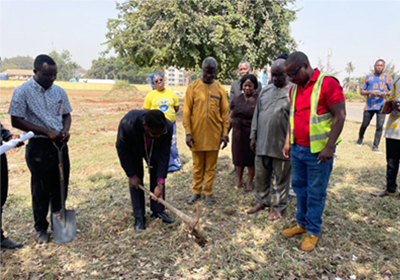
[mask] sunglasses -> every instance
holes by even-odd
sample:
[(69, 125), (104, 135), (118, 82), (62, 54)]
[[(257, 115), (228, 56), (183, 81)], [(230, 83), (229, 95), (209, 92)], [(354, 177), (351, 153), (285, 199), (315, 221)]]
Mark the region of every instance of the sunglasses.
[(303, 66), (301, 66), (293, 73), (286, 73), (287, 76), (291, 78), (294, 78), (298, 73)]
[(151, 138), (161, 137), (159, 136), (165, 135), (169, 132), (168, 131), (166, 128), (165, 131), (162, 133), (158, 134), (154, 134), (149, 130), (148, 129), (148, 133)]
[(164, 80), (162, 79), (158, 79), (160, 80), (155, 80), (154, 83), (160, 83)]

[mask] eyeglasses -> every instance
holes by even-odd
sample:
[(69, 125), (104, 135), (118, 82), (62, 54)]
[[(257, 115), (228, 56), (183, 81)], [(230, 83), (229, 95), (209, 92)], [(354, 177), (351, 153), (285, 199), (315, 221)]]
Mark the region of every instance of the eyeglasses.
[(166, 128), (165, 131), (163, 133), (155, 134), (153, 134), (150, 130), (149, 128), (148, 130), (147, 130), (150, 137), (153, 138), (159, 137), (163, 135), (165, 135), (169, 132), (168, 131)]
[(294, 73), (289, 73), (291, 74), (287, 73), (286, 74), (287, 76), (291, 78), (294, 78), (298, 73), (303, 66), (302, 64)]
[(160, 83), (164, 80), (162, 79), (158, 79), (160, 80), (155, 80), (154, 83)]

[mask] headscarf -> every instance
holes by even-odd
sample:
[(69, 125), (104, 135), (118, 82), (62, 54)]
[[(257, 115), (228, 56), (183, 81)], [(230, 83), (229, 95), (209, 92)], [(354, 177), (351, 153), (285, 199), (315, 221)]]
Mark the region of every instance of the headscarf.
[(158, 73), (153, 74), (149, 76), (150, 78), (150, 84), (153, 90), (155, 89), (155, 87), (153, 83), (153, 78), (158, 75), (162, 77), (163, 79), (163, 75), (162, 74), (158, 72)]

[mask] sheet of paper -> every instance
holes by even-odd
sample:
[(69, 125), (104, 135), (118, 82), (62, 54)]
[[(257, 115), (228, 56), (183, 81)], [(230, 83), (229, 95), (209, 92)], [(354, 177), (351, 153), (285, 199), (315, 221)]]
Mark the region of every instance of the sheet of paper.
[(18, 139), (14, 139), (10, 140), (2, 145), (0, 147), (0, 155), (15, 147), (18, 143), (22, 141), (23, 142), (27, 140), (28, 140), (34, 136), (34, 133), (30, 131), (31, 132), (25, 133)]

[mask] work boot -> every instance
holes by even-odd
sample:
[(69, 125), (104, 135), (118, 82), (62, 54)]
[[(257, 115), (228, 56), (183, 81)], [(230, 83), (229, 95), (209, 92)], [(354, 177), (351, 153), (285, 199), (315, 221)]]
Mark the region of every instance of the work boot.
[(20, 243), (14, 242), (11, 240), (7, 238), (4, 238), (1, 242), (1, 248), (4, 249), (14, 249), (21, 248), (23, 245)]
[(309, 233), (307, 233), (304, 238), (301, 244), (301, 245), (300, 249), (307, 252), (310, 252), (314, 250), (316, 246), (318, 240), (318, 236), (313, 235)]
[(49, 242), (49, 235), (48, 237), (47, 231), (40, 231), (36, 233), (38, 234), (37, 235), (35, 241), (40, 244), (47, 243)]
[(213, 199), (213, 195), (205, 195), (206, 206), (207, 205), (209, 205), (210, 206), (214, 204), (215, 203)]
[(287, 229), (283, 230), (281, 234), (286, 237), (293, 237), (295, 235), (306, 233), (306, 229), (300, 226), (300, 225), (296, 225), (292, 227)]
[(168, 223), (170, 224), (175, 222), (176, 220), (174, 218), (170, 217), (164, 212), (153, 212), (151, 216), (151, 217), (160, 218), (164, 223)]
[(135, 217), (135, 219), (134, 228), (136, 232), (140, 232), (145, 229), (145, 218), (143, 217)]
[(187, 203), (191, 205), (192, 204), (199, 199), (200, 199), (201, 195), (199, 194), (192, 194), (190, 198), (188, 199)]

